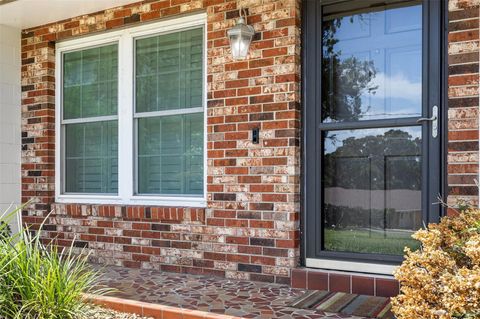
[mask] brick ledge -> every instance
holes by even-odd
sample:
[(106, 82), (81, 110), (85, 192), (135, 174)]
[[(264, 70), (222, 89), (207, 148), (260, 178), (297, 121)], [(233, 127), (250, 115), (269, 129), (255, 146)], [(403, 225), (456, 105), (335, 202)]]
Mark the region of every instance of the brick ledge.
[(116, 297), (102, 296), (87, 294), (84, 296), (87, 301), (100, 306), (120, 312), (137, 314), (138, 315), (152, 317), (156, 319), (242, 319), (239, 317), (193, 310), (185, 309), (162, 305), (149, 303), (126, 299)]
[(55, 215), (66, 216), (73, 218), (87, 218), (92, 217), (115, 218), (120, 218), (126, 221), (158, 221), (166, 223), (177, 223), (200, 224), (205, 224), (205, 208), (201, 208), (184, 206), (157, 206), (152, 203), (152, 205), (98, 204), (59, 203), (52, 203), (51, 206)]

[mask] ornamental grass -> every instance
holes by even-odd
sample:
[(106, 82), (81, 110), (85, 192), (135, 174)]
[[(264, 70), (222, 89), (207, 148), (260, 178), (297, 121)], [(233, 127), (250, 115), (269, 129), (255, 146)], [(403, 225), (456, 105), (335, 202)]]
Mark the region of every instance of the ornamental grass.
[(466, 209), (457, 216), (442, 218), (439, 224), (430, 224), (427, 229), (417, 231), (412, 237), (421, 242), (421, 248), (415, 252), (405, 248), (406, 256), (405, 260), (395, 273), (395, 277), (401, 284), (400, 294), (392, 300), (392, 309), (398, 319), (443, 319), (460, 318), (465, 319), (480, 318), (480, 209)]
[(104, 294), (107, 290), (99, 288), (95, 285), (99, 273), (92, 270), (87, 261), (88, 256), (84, 254), (74, 254), (73, 242), (71, 247), (61, 249), (53, 245), (43, 245), (39, 230), (34, 234), (28, 229), (22, 229), (19, 233), (11, 235), (7, 226), (12, 217), (17, 211), (0, 220), (0, 318), (11, 319), (62, 319), (85, 318), (88, 314), (89, 306), (83, 301), (83, 294), (87, 293), (94, 294)]

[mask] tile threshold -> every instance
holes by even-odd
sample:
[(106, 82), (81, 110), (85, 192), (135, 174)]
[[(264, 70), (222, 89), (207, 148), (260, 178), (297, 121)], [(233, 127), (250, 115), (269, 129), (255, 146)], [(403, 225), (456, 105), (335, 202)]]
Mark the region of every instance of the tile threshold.
[(121, 312), (135, 314), (147, 317), (151, 317), (157, 319), (240, 319), (243, 317), (229, 316), (231, 315), (218, 314), (195, 310), (186, 309), (163, 305), (143, 302), (127, 299), (115, 297), (94, 295), (90, 294), (85, 294), (84, 296), (85, 300), (94, 304), (110, 309)]

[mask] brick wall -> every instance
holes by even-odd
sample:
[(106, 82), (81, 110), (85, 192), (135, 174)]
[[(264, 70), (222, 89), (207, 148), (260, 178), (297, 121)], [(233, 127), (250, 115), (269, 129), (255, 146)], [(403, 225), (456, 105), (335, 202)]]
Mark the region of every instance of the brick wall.
[(449, 66), (448, 91), (448, 179), (449, 193), (448, 204), (455, 206), (462, 202), (478, 205), (478, 188), (475, 184), (475, 179), (478, 180), (479, 162), (479, 145), (478, 141), (479, 135), (479, 23), (480, 0), (450, 0), (448, 8), (449, 31), (448, 38), (448, 62)]
[[(92, 250), (94, 261), (127, 266), (219, 275), (234, 278), (287, 282), (291, 270), (299, 263), (299, 159), (300, 111), (299, 84), (300, 48), (300, 0), (244, 0), (240, 1), (218, 0), (165, 0), (142, 2), (27, 30), (22, 34), (22, 202), (33, 201), (24, 212), (24, 221), (37, 226), (46, 214), (53, 209), (44, 233), (46, 237), (57, 238), (60, 245), (68, 245), (76, 235), (77, 245)], [(55, 41), (112, 29), (131, 26), (171, 16), (203, 10), (208, 13), (208, 127), (208, 176), (207, 180), (208, 204), (207, 209), (193, 209), (186, 207), (139, 207), (54, 204), (54, 149)], [(448, 203), (456, 205), (459, 199), (478, 204), (478, 192), (474, 180), (478, 175), (478, 128), (479, 0), (449, 0), (448, 176), (449, 194)], [(234, 25), (240, 4), (249, 10), (248, 22), (257, 30), (248, 61), (235, 62), (230, 59), (226, 30)], [(251, 144), (251, 128), (260, 127), (261, 144)]]
[[(289, 270), (297, 265), (299, 252), (299, 126), (300, 3), (296, 0), (244, 0), (240, 1), (218, 0), (165, 0), (141, 2), (26, 30), (22, 35), (22, 200), (32, 202), (24, 212), (24, 221), (37, 226), (50, 210), (54, 211), (45, 227), (44, 236), (57, 239), (59, 245), (69, 245), (77, 235), (77, 246), (90, 248), (94, 261), (125, 266), (210, 274), (252, 280), (288, 282)], [(101, 31), (137, 25), (144, 22), (202, 10), (207, 12), (208, 137), (208, 176), (207, 181), (208, 205), (206, 209), (167, 207), (136, 207), (54, 204), (55, 114), (54, 100), (55, 92), (55, 42)], [(234, 25), (240, 6), (248, 9), (248, 22), (257, 30), (248, 61), (236, 62), (231, 61), (226, 30)], [(251, 128), (260, 127), (261, 144), (251, 144)]]

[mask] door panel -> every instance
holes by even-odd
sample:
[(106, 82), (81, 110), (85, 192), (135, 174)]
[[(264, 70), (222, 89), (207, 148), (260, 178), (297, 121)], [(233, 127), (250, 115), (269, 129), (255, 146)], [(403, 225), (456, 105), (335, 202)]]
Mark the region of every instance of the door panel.
[(402, 260), (404, 246), (414, 249), (419, 245), (409, 236), (426, 222), (439, 219), (440, 207), (434, 203), (441, 190), (440, 184), (441, 136), (434, 137), (431, 133), (432, 121), (420, 119), (430, 118), (433, 105), (441, 105), (439, 90), (441, 86), (441, 5), (431, 1), (344, 1), (306, 1), (304, 25), (304, 90), (305, 116), (304, 189), (305, 231), (304, 242), (306, 258), (371, 261), (378, 263), (397, 263)]

